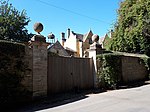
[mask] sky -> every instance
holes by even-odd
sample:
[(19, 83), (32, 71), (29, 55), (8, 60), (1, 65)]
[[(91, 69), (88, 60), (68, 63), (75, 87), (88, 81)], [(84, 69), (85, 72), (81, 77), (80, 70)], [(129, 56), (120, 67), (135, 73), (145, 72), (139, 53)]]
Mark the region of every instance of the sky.
[(46, 37), (51, 32), (54, 34), (56, 39), (60, 41), (60, 36), (61, 32), (62, 32), (66, 33), (68, 28), (69, 28), (76, 33), (84, 34), (88, 32), (91, 29), (94, 34), (98, 34), (101, 38), (102, 37), (109, 31), (113, 28), (113, 24), (116, 22), (117, 18), (117, 9), (119, 8), (119, 4), (121, 0), (9, 0), (9, 3), (13, 3), (12, 4), (17, 10), (21, 11), (25, 8), (27, 15), (30, 19), (31, 20), (28, 26), (26, 27), (29, 33), (34, 33), (35, 35), (35, 30), (34, 32), (33, 27), (34, 23), (39, 22), (43, 23), (44, 28), (45, 29), (40, 33)]

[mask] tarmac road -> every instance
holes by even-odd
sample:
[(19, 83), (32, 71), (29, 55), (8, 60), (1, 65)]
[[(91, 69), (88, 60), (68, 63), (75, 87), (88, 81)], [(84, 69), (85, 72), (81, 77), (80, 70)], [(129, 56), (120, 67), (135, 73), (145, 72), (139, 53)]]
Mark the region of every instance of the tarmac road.
[(93, 94), (87, 95), (87, 97), (83, 99), (77, 101), (62, 105), (50, 108), (44, 108), (40, 110), (37, 110), (37, 112), (150, 112), (150, 84), (134, 88), (117, 90), (101, 93), (97, 94)]

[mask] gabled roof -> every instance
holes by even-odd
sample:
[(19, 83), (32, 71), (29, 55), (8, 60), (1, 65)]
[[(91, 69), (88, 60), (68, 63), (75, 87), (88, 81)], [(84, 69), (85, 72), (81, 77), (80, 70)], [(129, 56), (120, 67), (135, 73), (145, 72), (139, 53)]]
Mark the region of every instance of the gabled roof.
[(55, 47), (56, 48), (61, 48), (65, 49), (63, 47), (58, 40), (48, 48), (48, 50)]
[(75, 51), (70, 48), (66, 47), (65, 50), (70, 51), (76, 53), (76, 51)]
[(72, 31), (73, 34), (76, 35), (76, 39), (80, 40), (78, 41), (83, 41), (83, 34), (76, 33)]
[(60, 51), (58, 54), (58, 55), (63, 56), (69, 56), (69, 55), (64, 48), (57, 39), (56, 43), (55, 43), (51, 46), (48, 48), (48, 52), (52, 52), (56, 53), (56, 51)]
[(108, 37), (108, 36), (107, 32), (104, 37), (99, 38), (99, 43), (102, 44), (103, 44), (104, 40), (105, 42), (106, 37)]
[(103, 42), (105, 38), (106, 37), (100, 37), (99, 40), (99, 44), (103, 44)]
[(91, 30), (83, 36), (83, 42), (87, 41), (85, 40), (92, 37), (93, 36), (93, 32)]

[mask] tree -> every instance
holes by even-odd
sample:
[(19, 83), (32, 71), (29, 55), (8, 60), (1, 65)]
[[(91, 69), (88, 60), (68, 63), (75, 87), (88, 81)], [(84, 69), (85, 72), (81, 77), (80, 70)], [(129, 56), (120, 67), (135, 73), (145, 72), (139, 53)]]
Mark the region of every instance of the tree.
[(28, 41), (30, 37), (30, 35), (28, 33), (27, 29), (24, 27), (29, 24), (30, 19), (26, 16), (26, 14), (25, 10), (24, 10), (20, 12), (10, 4), (8, 2), (1, 0), (0, 3), (0, 39), (3, 40), (8, 40), (20, 42)]
[(137, 53), (144, 53), (150, 55), (150, 0), (123, 0), (125, 1), (121, 2), (120, 7), (118, 11), (118, 19), (115, 25), (114, 30), (113, 38), (110, 44), (110, 49), (115, 51), (119, 51)]

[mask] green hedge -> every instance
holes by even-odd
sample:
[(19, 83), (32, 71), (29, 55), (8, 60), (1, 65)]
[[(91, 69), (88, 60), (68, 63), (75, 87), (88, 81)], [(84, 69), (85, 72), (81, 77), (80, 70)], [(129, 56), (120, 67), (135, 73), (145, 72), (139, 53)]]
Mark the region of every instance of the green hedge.
[(8, 41), (0, 40), (0, 53), (9, 54), (10, 56), (21, 57), (19, 56), (24, 56), (25, 52), (25, 45), (20, 43), (12, 42)]
[(97, 57), (97, 62), (100, 66), (101, 67), (97, 68), (98, 72), (97, 73), (97, 77), (99, 86), (103, 88), (115, 89), (117, 85), (121, 79), (120, 80), (121, 66), (121, 56), (123, 55), (118, 55), (111, 53), (107, 54), (105, 54), (99, 55)]
[(25, 70), (27, 67), (27, 66), (24, 61), (25, 49), (25, 45), (11, 42), (5, 41), (0, 41), (0, 104), (13, 102), (16, 101), (20, 100), (20, 98), (25, 96), (27, 92), (27, 91), (21, 83), (24, 77)]
[(147, 68), (148, 72), (148, 79), (150, 79), (150, 57), (146, 56), (142, 57), (140, 57), (141, 62), (144, 63), (146, 68)]
[(134, 55), (134, 57), (139, 57), (139, 61), (140, 59), (141, 63), (144, 63), (149, 73), (149, 80), (150, 78), (150, 57), (149, 57), (145, 55), (131, 54), (123, 53), (118, 53), (120, 52), (116, 53), (116, 52), (114, 53), (109, 53), (105, 54), (97, 55), (97, 83), (100, 88), (110, 89), (114, 89), (121, 84), (122, 84), (122, 79), (121, 77), (122, 73), (121, 68), (122, 70), (122, 65), (121, 58), (124, 56), (128, 56), (132, 55), (132, 56)]

